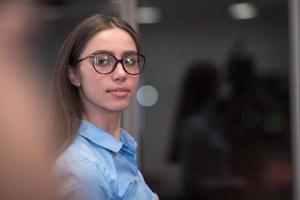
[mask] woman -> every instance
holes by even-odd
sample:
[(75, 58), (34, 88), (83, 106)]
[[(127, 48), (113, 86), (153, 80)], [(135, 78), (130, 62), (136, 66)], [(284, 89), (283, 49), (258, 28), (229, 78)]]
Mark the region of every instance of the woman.
[(158, 199), (157, 195), (152, 192), (145, 183), (136, 165), (136, 142), (126, 131), (120, 128), (121, 112), (127, 108), (138, 84), (139, 74), (143, 71), (145, 59), (140, 53), (136, 32), (126, 22), (116, 18), (103, 15), (94, 15), (81, 22), (68, 36), (60, 52), (54, 72), (52, 83), (55, 117), (58, 136), (57, 140), (62, 153), (57, 160), (58, 176), (62, 183), (60, 193), (64, 199), (82, 199), (86, 200), (109, 199)]

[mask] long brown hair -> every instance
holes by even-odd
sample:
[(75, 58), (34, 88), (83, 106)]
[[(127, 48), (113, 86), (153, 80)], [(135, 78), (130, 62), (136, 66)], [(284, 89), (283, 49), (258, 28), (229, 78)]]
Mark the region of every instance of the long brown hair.
[(57, 152), (61, 152), (63, 150), (72, 142), (80, 124), (81, 115), (83, 110), (80, 99), (78, 88), (70, 82), (68, 73), (70, 68), (76, 68), (76, 63), (87, 44), (90, 39), (99, 32), (116, 27), (125, 30), (133, 39), (136, 45), (138, 53), (140, 51), (139, 44), (135, 30), (126, 22), (118, 18), (99, 14), (96, 14), (84, 20), (75, 27), (67, 37), (60, 50), (53, 74), (51, 82), (52, 110), (54, 122), (56, 147)]

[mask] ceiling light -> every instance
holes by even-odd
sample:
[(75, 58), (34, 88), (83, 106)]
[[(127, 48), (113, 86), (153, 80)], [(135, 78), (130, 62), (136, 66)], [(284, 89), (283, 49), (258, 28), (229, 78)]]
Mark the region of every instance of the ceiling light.
[(238, 3), (236, 4), (231, 4), (233, 5), (229, 6), (228, 11), (231, 17), (235, 19), (241, 20), (248, 19), (252, 19), (258, 17), (258, 11), (257, 7), (253, 4), (249, 3)]
[(137, 10), (137, 22), (141, 24), (145, 24), (158, 23), (161, 21), (162, 17), (161, 10), (159, 8), (153, 7), (139, 7)]

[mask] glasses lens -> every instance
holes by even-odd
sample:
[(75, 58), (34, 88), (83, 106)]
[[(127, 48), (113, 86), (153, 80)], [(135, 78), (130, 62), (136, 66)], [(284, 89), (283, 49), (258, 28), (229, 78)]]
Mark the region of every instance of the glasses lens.
[(139, 55), (128, 55), (123, 58), (123, 65), (127, 72), (131, 74), (138, 74), (142, 72), (144, 65), (145, 60), (143, 56)]
[(115, 60), (111, 55), (107, 54), (99, 53), (101, 54), (95, 54), (93, 58), (93, 64), (96, 70), (97, 71), (101, 73), (110, 73), (112, 71), (115, 61)]

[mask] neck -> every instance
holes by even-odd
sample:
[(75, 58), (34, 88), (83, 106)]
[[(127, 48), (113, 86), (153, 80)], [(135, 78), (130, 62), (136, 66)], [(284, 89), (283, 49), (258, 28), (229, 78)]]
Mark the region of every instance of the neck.
[(117, 112), (115, 113), (95, 113), (91, 114), (87, 113), (83, 113), (82, 118), (83, 119), (88, 121), (107, 132), (113, 136), (119, 139), (120, 133), (121, 112)]

